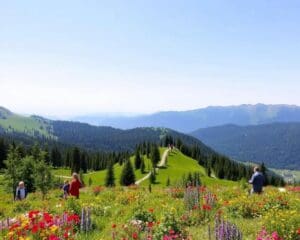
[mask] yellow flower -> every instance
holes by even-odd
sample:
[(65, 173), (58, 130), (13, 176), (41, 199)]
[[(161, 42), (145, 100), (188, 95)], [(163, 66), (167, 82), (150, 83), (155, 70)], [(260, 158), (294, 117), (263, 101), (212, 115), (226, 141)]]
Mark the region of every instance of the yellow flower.
[(51, 232), (56, 232), (58, 228), (56, 225), (52, 225), (50, 228)]

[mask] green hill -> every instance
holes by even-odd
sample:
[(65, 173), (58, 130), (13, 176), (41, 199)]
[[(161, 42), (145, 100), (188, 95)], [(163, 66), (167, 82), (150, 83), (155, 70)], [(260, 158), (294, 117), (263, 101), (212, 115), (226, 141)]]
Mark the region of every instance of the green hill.
[(180, 138), (186, 145), (196, 145), (200, 146), (203, 153), (213, 153), (213, 151), (195, 138), (166, 128), (160, 128), (146, 127), (127, 130), (123, 130), (110, 127), (94, 126), (88, 124), (68, 121), (55, 121), (36, 116), (30, 116), (28, 117), (15, 114), (4, 108), (0, 108), (0, 135), (5, 135), (11, 137), (15, 140), (19, 140), (24, 143), (25, 142), (29, 145), (37, 140), (41, 140), (57, 141), (69, 145), (75, 145), (90, 151), (132, 151), (137, 144), (144, 142), (153, 142), (158, 143), (167, 135), (171, 136), (175, 139)]
[[(169, 153), (166, 166), (158, 169), (156, 177), (156, 181), (155, 186), (166, 186), (167, 180), (169, 178), (172, 184), (173, 184), (181, 180), (184, 175), (186, 176), (190, 173), (200, 173), (202, 183), (205, 185), (214, 185), (227, 186), (236, 185), (236, 182), (210, 177), (208, 177), (205, 171), (204, 167), (200, 166), (196, 160), (189, 157), (180, 152), (180, 151), (176, 149)], [(88, 173), (83, 176), (86, 183), (90, 177), (92, 180), (92, 185), (96, 186), (105, 184), (106, 170), (97, 171)], [(148, 174), (150, 169), (152, 169), (152, 164), (150, 160), (145, 156), (143, 156), (145, 162), (146, 170), (143, 175), (140, 170), (135, 170), (136, 181), (144, 177)], [(115, 181), (116, 185), (120, 185), (119, 182), (121, 174), (122, 168), (119, 164), (115, 164), (114, 167)], [(54, 174), (61, 177), (70, 175), (70, 169), (63, 170), (61, 169), (57, 169), (53, 170)], [(140, 183), (141, 186), (148, 186), (149, 182), (149, 178)], [(162, 157), (163, 153), (168, 148), (160, 148), (160, 154)], [(133, 155), (130, 159), (133, 165), (134, 159)]]
[(0, 128), (5, 131), (9, 133), (14, 132), (16, 132), (31, 136), (35, 136), (36, 137), (41, 136), (50, 138), (53, 137), (53, 133), (52, 128), (50, 121), (37, 116), (32, 116), (28, 117), (16, 114), (13, 113), (6, 109), (2, 107), (0, 107)]

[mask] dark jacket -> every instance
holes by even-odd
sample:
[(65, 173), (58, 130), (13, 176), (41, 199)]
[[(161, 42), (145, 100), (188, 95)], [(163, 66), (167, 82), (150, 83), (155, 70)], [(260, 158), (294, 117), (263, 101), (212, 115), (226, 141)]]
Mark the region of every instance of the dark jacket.
[(265, 179), (263, 174), (262, 173), (257, 171), (257, 172), (254, 173), (251, 178), (249, 182), (250, 183), (253, 185), (253, 192), (257, 193), (261, 193), (262, 191), (262, 190), (264, 183)]
[[(18, 186), (17, 188), (16, 193), (16, 200), (22, 200), (21, 195), (21, 188), (20, 190)], [(26, 188), (24, 188), (25, 194), (24, 200), (26, 198), (28, 193)]]

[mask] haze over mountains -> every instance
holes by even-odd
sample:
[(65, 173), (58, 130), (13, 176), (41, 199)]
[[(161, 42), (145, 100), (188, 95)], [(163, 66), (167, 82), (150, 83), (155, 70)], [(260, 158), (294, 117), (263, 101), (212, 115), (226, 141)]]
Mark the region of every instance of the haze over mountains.
[[(77, 145), (91, 150), (95, 149), (107, 151), (121, 151), (132, 150), (136, 144), (145, 141), (152, 141), (159, 142), (164, 136), (169, 135), (183, 139), (187, 144), (198, 144), (205, 151), (211, 152), (211, 148), (236, 160), (255, 162), (259, 163), (264, 162), (270, 167), (294, 169), (300, 169), (300, 107), (288, 105), (270, 105), (258, 104), (256, 105), (246, 105), (223, 107), (209, 107), (197, 110), (177, 112), (162, 112), (149, 115), (130, 117), (83, 117), (75, 119), (94, 124), (98, 122), (100, 126), (96, 126), (72, 121), (55, 121), (36, 116), (27, 117), (13, 113), (7, 109), (0, 107), (0, 134), (12, 134), (28, 141), (36, 137), (49, 138), (53, 140), (73, 145)], [(184, 131), (186, 134), (179, 133)]]
[(233, 124), (245, 126), (246, 125), (255, 125), (276, 122), (296, 122), (300, 121), (300, 107), (292, 105), (273, 105), (258, 104), (254, 105), (245, 105), (221, 107), (222, 106), (213, 106), (194, 110), (184, 111), (170, 111), (132, 117), (122, 116), (111, 116), (106, 117), (102, 115), (89, 115), (73, 118), (72, 120), (89, 123), (94, 125), (105, 126), (111, 126), (116, 128), (127, 129), (138, 127), (145, 127), (149, 126), (156, 127), (165, 127), (173, 129), (177, 131), (188, 133), (196, 130), (200, 128), (203, 128), (228, 124)]
[(271, 166), (277, 168), (295, 169), (300, 170), (300, 122), (296, 123), (272, 123), (268, 124), (247, 126), (227, 125), (220, 126), (201, 129), (193, 132), (192, 135), (203, 141), (203, 142), (217, 151), (237, 160), (244, 161), (248, 161), (260, 163), (261, 162), (265, 162), (267, 166)]
[(24, 143), (32, 144), (37, 139), (40, 141), (45, 141), (49, 144), (52, 144), (56, 141), (66, 144), (79, 146), (88, 150), (107, 151), (130, 151), (134, 149), (136, 145), (145, 142), (154, 142), (159, 143), (166, 135), (171, 136), (175, 139), (180, 138), (185, 144), (192, 145), (198, 145), (203, 153), (208, 152), (213, 153), (213, 150), (206, 146), (199, 140), (191, 136), (177, 132), (171, 129), (163, 128), (156, 128), (150, 127), (138, 128), (127, 130), (116, 129), (111, 127), (95, 126), (83, 123), (68, 121), (55, 121), (36, 116), (32, 116), (28, 117), (16, 114), (5, 108), (0, 107), (0, 136), (7, 136), (14, 139), (19, 140)]

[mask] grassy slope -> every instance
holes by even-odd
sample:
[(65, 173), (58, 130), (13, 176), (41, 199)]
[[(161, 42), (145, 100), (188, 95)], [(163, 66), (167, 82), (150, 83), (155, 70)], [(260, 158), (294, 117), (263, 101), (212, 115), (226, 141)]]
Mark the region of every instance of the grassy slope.
[(33, 135), (35, 130), (36, 131), (43, 136), (49, 137), (50, 136), (47, 130), (48, 125), (43, 121), (42, 120), (31, 117), (26, 117), (15, 114), (10, 114), (12, 115), (7, 115), (5, 119), (0, 118), (0, 126), (1, 126), (8, 131), (12, 131), (12, 130), (23, 133), (26, 133), (30, 135)]
[[(102, 171), (89, 172), (91, 173), (84, 174), (84, 179), (87, 184), (90, 177), (92, 180), (92, 185), (96, 186), (97, 185), (103, 185), (105, 184), (106, 170), (100, 170)], [(150, 159), (146, 158), (146, 156), (144, 156), (144, 161), (146, 166), (145, 168), (145, 172), (143, 175), (140, 170), (135, 170), (135, 172), (136, 180), (140, 179), (148, 173), (148, 168), (152, 169), (151, 168), (152, 165)], [(114, 167), (114, 172), (116, 180), (115, 181), (116, 185), (120, 185), (119, 181), (121, 174), (122, 168), (119, 164), (115, 164)], [(64, 176), (70, 176), (70, 170), (68, 169), (54, 169), (53, 172), (55, 175)], [(132, 163), (133, 167), (134, 165), (134, 159), (133, 155), (130, 159)]]
[[(190, 172), (199, 172), (201, 175), (201, 180), (204, 185), (223, 185), (221, 186), (236, 185), (233, 181), (221, 180), (214, 178), (207, 177), (204, 167), (200, 166), (195, 160), (182, 154), (179, 150), (174, 150), (168, 156), (166, 168), (160, 168), (156, 180), (158, 185), (165, 186), (167, 181), (168, 176), (170, 179), (171, 183), (181, 179), (183, 175), (186, 175)], [(165, 149), (160, 149), (161, 155)]]
[[(203, 175), (205, 175), (205, 171), (203, 167), (198, 164), (195, 160), (186, 156), (179, 151), (177, 150), (173, 150), (173, 152), (169, 153), (167, 160), (166, 168), (160, 168), (156, 179), (157, 184), (166, 186), (165, 185), (168, 177), (170, 178), (171, 182), (173, 181), (180, 180), (182, 176), (188, 174), (188, 172), (199, 172)], [(160, 149), (161, 155), (165, 149)]]
[[(201, 172), (201, 180), (203, 184), (209, 186), (213, 185), (226, 186), (231, 186), (236, 185), (236, 182), (226, 180), (222, 180), (210, 177), (207, 176), (203, 167), (198, 164), (195, 160), (186, 156), (179, 151), (175, 150), (168, 156), (166, 168), (160, 168), (156, 177), (156, 182), (155, 186), (166, 186), (168, 176), (173, 184), (174, 181), (180, 180), (184, 174), (186, 175), (190, 172)], [(92, 180), (92, 185), (104, 185), (105, 181), (106, 173), (106, 170), (92, 172), (84, 175), (85, 181), (87, 183), (89, 178), (93, 179)], [(135, 170), (136, 180), (140, 179), (148, 173), (148, 169), (151, 169), (152, 165), (150, 159), (147, 159), (144, 155), (144, 159), (146, 167), (146, 174), (141, 174), (140, 170)], [(114, 170), (116, 181), (115, 180), (116, 185), (119, 185), (119, 181), (122, 169), (123, 168), (119, 164), (115, 164)], [(66, 169), (57, 169), (52, 171), (57, 175), (70, 176), (70, 170)], [(148, 186), (150, 180), (146, 180), (141, 183), (142, 186)], [(160, 155), (162, 155), (166, 148), (160, 148)], [(134, 157), (131, 157), (131, 162), (134, 163)]]

